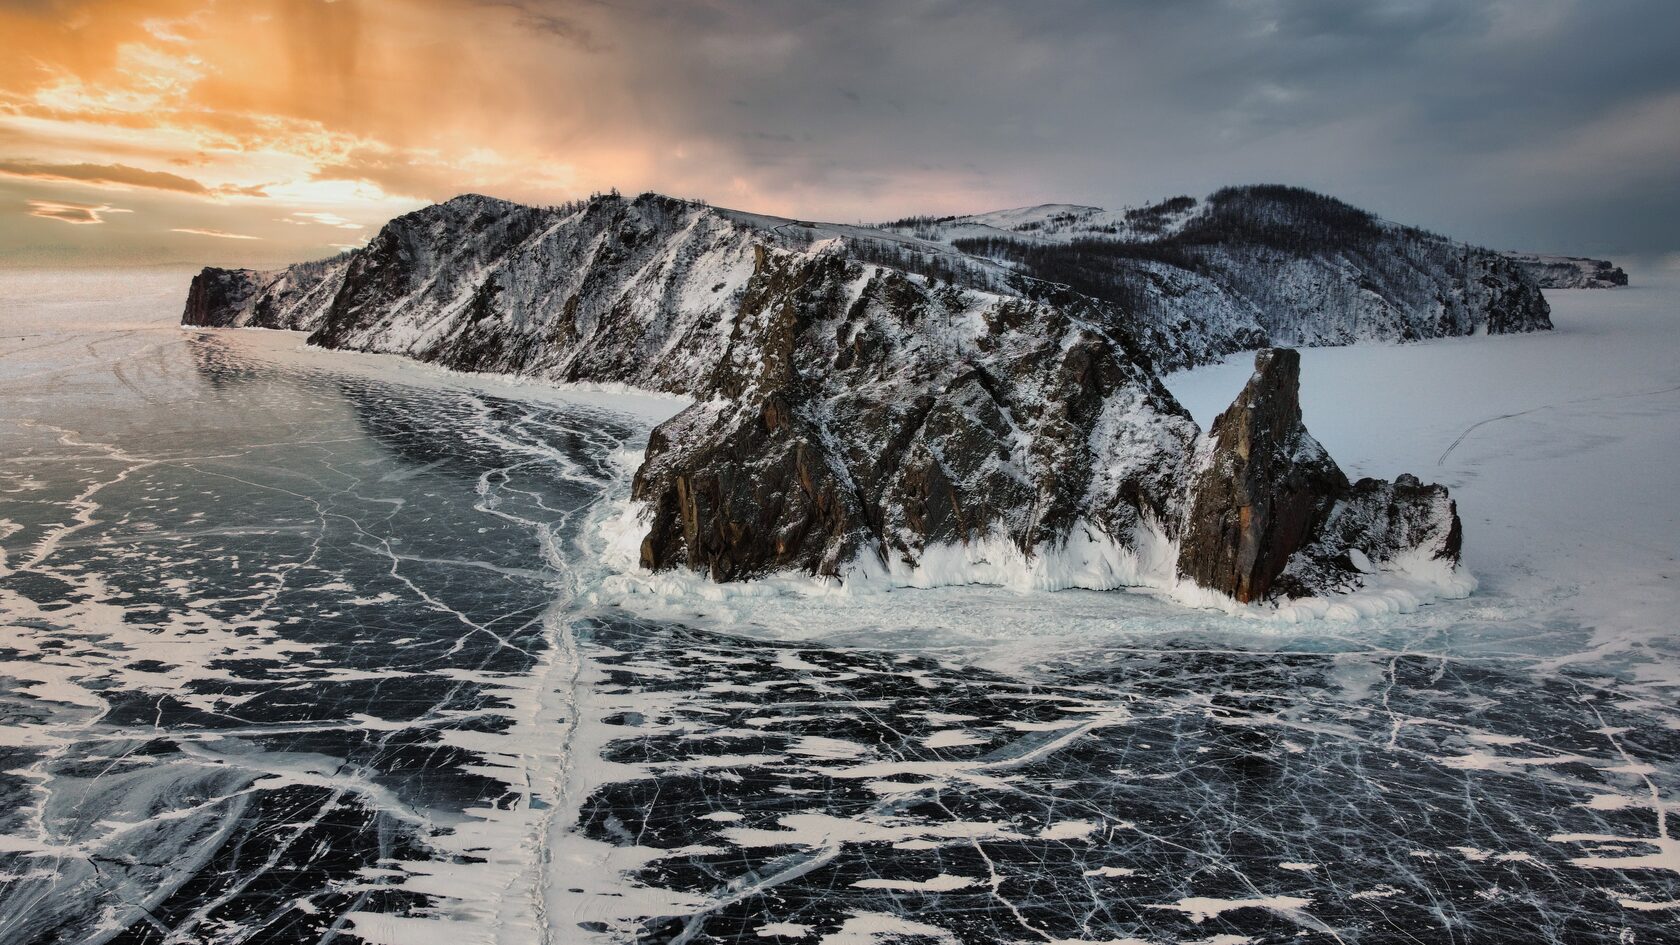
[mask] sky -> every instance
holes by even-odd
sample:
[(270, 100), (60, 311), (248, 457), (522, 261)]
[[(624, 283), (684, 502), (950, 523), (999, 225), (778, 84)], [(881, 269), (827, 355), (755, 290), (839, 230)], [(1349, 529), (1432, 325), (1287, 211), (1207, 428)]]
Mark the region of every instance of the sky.
[(1671, 0), (1213, 0), (788, 2), (635, 0), (0, 0), (0, 265), (275, 264), (329, 255), (365, 242), (390, 216), (467, 191), (550, 204), (603, 190), (656, 191), (784, 216), (852, 222), (1061, 202), (1121, 207), (1237, 183), (1281, 182), (1319, 189), (1396, 220), (1498, 248), (1652, 257), (1680, 250), (1680, 2)]

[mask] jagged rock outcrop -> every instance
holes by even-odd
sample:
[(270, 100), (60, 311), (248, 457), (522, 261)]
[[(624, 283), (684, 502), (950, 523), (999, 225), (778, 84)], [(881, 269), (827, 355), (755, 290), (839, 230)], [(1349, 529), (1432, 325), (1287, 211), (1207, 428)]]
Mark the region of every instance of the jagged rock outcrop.
[(1292, 349), (1266, 349), (1256, 354), (1255, 371), (1233, 404), (1214, 421), (1204, 463), (1192, 482), (1179, 559), (1179, 573), (1201, 585), (1224, 592), (1243, 603), (1266, 598), (1292, 555), (1310, 541), (1334, 504), (1350, 487), (1345, 475), (1303, 425), (1299, 397), (1300, 355)]
[(1608, 260), (1545, 254), (1508, 252), (1503, 255), (1543, 288), (1558, 289), (1591, 288), (1611, 288), (1629, 285), (1627, 273)]
[(1256, 354), (1255, 371), (1232, 405), (1215, 420), (1189, 488), (1178, 563), (1181, 576), (1246, 603), (1279, 596), (1296, 597), (1345, 588), (1399, 556), (1423, 549), (1431, 559), (1458, 563), (1462, 527), (1445, 488), (1404, 475), (1392, 483), (1367, 478), (1353, 485), (1304, 425), (1299, 401), (1300, 357), (1292, 349), (1265, 349)]
[(1452, 572), (1459, 565), (1463, 540), (1461, 520), (1445, 486), (1426, 484), (1409, 474), (1401, 474), (1392, 482), (1364, 477), (1339, 497), (1309, 543), (1295, 552), (1272, 586), (1274, 596), (1296, 598), (1352, 589), (1362, 584), (1368, 575), (1399, 566), (1410, 572)]
[[(828, 575), (886, 571), (904, 580), (962, 580), (979, 555), (989, 576), (1008, 566), (1034, 568), (1034, 586), (1173, 584), (1180, 576), (1160, 546), (1184, 541), (1184, 576), (1246, 600), (1354, 586), (1401, 553), (1404, 541), (1433, 542), (1436, 518), (1415, 511), (1411, 484), (1350, 485), (1299, 426), (1292, 352), (1266, 355), (1275, 368), (1249, 393), (1268, 412), (1245, 425), (1224, 420), (1211, 445), (1155, 376), (1154, 359), (1199, 330), (1193, 323), (1141, 320), (1121, 304), (1058, 286), (1022, 290), (1019, 271), (935, 241), (852, 227), (791, 223), (650, 194), (538, 209), (471, 195), (394, 219), (362, 250), (276, 273), (207, 270), (195, 280), (183, 318), (188, 324), (292, 328), (322, 346), (402, 354), (456, 368), (568, 381), (615, 382), (691, 395), (695, 402), (653, 431), (632, 492), (649, 510), (641, 560), (650, 568), (690, 567), (727, 581), (789, 569)], [(1220, 478), (1200, 461), (1240, 449), (1246, 465)], [(1194, 299), (1206, 287), (1192, 271), (1181, 281), (1162, 263), (1161, 278)], [(1265, 336), (1245, 330), (1219, 343), (1256, 343)], [(1466, 283), (1463, 299), (1494, 297)]]
[(320, 309), (331, 303), (341, 287), (352, 257), (347, 254), (326, 260), (300, 264), (275, 272), (206, 268), (192, 279), (182, 321), (184, 325), (211, 327), (245, 327), (279, 329), (296, 329), (305, 327), (306, 314)]

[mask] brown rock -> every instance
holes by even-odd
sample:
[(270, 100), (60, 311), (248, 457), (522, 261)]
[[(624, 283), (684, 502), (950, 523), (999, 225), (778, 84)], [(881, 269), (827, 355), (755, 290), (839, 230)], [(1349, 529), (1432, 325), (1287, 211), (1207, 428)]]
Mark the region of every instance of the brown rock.
[(1189, 516), (1184, 527), (1178, 568), (1181, 575), (1246, 603), (1271, 597), (1274, 581), (1284, 570), (1294, 552), (1308, 544), (1338, 498), (1350, 489), (1347, 478), (1303, 426), (1298, 396), (1300, 360), (1296, 350), (1273, 348), (1257, 352), (1254, 373), (1233, 404), (1213, 422), (1212, 449), (1192, 483)]

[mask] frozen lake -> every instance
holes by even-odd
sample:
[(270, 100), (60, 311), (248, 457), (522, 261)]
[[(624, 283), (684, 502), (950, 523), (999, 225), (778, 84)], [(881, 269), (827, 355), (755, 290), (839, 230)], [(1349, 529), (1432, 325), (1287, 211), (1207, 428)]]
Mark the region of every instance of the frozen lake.
[[(1413, 472), (1453, 487), (1478, 594), (1399, 615), (1294, 624), (1188, 610), (1143, 594), (1019, 594), (989, 587), (866, 593), (789, 581), (736, 589), (621, 572), (608, 529), (650, 425), (675, 402), (451, 376), (393, 359), (304, 350), (298, 335), (175, 328), (186, 272), (0, 274), (0, 942), (789, 942), (1658, 942), (1680, 940), (1680, 636), (1680, 305), (1680, 279), (1656, 273), (1629, 290), (1552, 293), (1557, 333), (1306, 353), (1306, 423), (1354, 476)], [(1227, 403), (1248, 373), (1242, 358), (1169, 380), (1203, 423)]]

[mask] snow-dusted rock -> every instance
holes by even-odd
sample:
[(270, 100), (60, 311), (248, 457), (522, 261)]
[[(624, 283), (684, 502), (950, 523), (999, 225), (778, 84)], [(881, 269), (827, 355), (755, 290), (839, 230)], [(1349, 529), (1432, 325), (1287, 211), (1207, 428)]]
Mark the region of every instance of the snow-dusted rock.
[(1503, 254), (1543, 288), (1560, 289), (1583, 288), (1614, 288), (1628, 285), (1628, 273), (1608, 260), (1532, 253), (1509, 252)]
[(1361, 587), (1372, 574), (1393, 570), (1437, 584), (1470, 581), (1468, 576), (1457, 574), (1462, 549), (1462, 527), (1455, 505), (1444, 485), (1426, 484), (1409, 474), (1401, 474), (1393, 482), (1363, 478), (1341, 493), (1307, 543), (1295, 551), (1272, 585), (1273, 597), (1323, 597)]
[(192, 279), (182, 321), (184, 325), (211, 327), (243, 327), (304, 330), (312, 329), (339, 291), (352, 258), (349, 253), (325, 260), (300, 264), (275, 272), (207, 268)]
[[(1407, 513), (1382, 519), (1319, 450), (1316, 459), (1335, 480), (1300, 506), (1287, 468), (1209, 488), (1204, 459), (1226, 448), (1206, 438), (1156, 378), (1153, 363), (1183, 363), (1263, 342), (1287, 322), (1319, 342), (1394, 337), (1377, 304), (1340, 308), (1350, 296), (1322, 290), (1309, 317), (1266, 310), (1284, 290), (1260, 291), (1261, 271), (1238, 293), (1231, 268), (1298, 265), (1280, 245), (1206, 244), (1192, 266), (1176, 265), (1170, 252), (1133, 263), (1160, 304), (1144, 315), (1113, 298), (1037, 281), (1013, 267), (916, 234), (779, 220), (649, 194), (540, 209), (469, 195), (392, 220), (363, 250), (274, 273), (206, 269), (193, 283), (184, 322), (303, 329), (315, 345), (402, 354), (453, 368), (567, 381), (617, 382), (693, 396), (694, 404), (654, 430), (632, 491), (650, 513), (640, 555), (647, 568), (691, 567), (724, 581), (789, 570), (840, 576), (885, 572), (918, 584), (1026, 569), (1034, 586), (1176, 585), (1182, 576), (1244, 600), (1359, 585), (1364, 570), (1335, 568), (1353, 550), (1380, 569), (1387, 543), (1434, 535)], [(1431, 285), (1452, 283), (1453, 329), (1544, 327), (1521, 297), (1530, 284), (1459, 261), (1455, 270), (1431, 271), (1420, 256), (1394, 265)], [(1236, 552), (1263, 562), (1264, 580), (1230, 581), (1231, 568), (1175, 545), (1259, 503), (1288, 528), (1259, 529)], [(1126, 224), (1164, 236), (1197, 226), (1195, 202), (1167, 204)], [(1276, 580), (1310, 546), (1321, 570)], [(1365, 245), (1332, 264), (1384, 258), (1381, 246)], [(1293, 376), (1271, 387), (1293, 404)], [(1308, 223), (1289, 218), (1267, 222), (1268, 232)], [(1330, 264), (1315, 256), (1297, 282)], [(1277, 425), (1298, 446), (1312, 438)], [(1294, 363), (1292, 352), (1267, 355), (1276, 364)]]
[(790, 568), (837, 576), (857, 563), (914, 566), (928, 550), (996, 537), (1027, 554), (1064, 541), (1076, 522), (1087, 522), (1120, 546), (1132, 546), (1141, 527), (1169, 516), (1198, 429), (1147, 369), (1087, 317), (1092, 313), (941, 285), (839, 257), (764, 251), (731, 335), (731, 351), (703, 399), (655, 431), (633, 492), (655, 512), (641, 558), (650, 569), (685, 564), (726, 580)]

